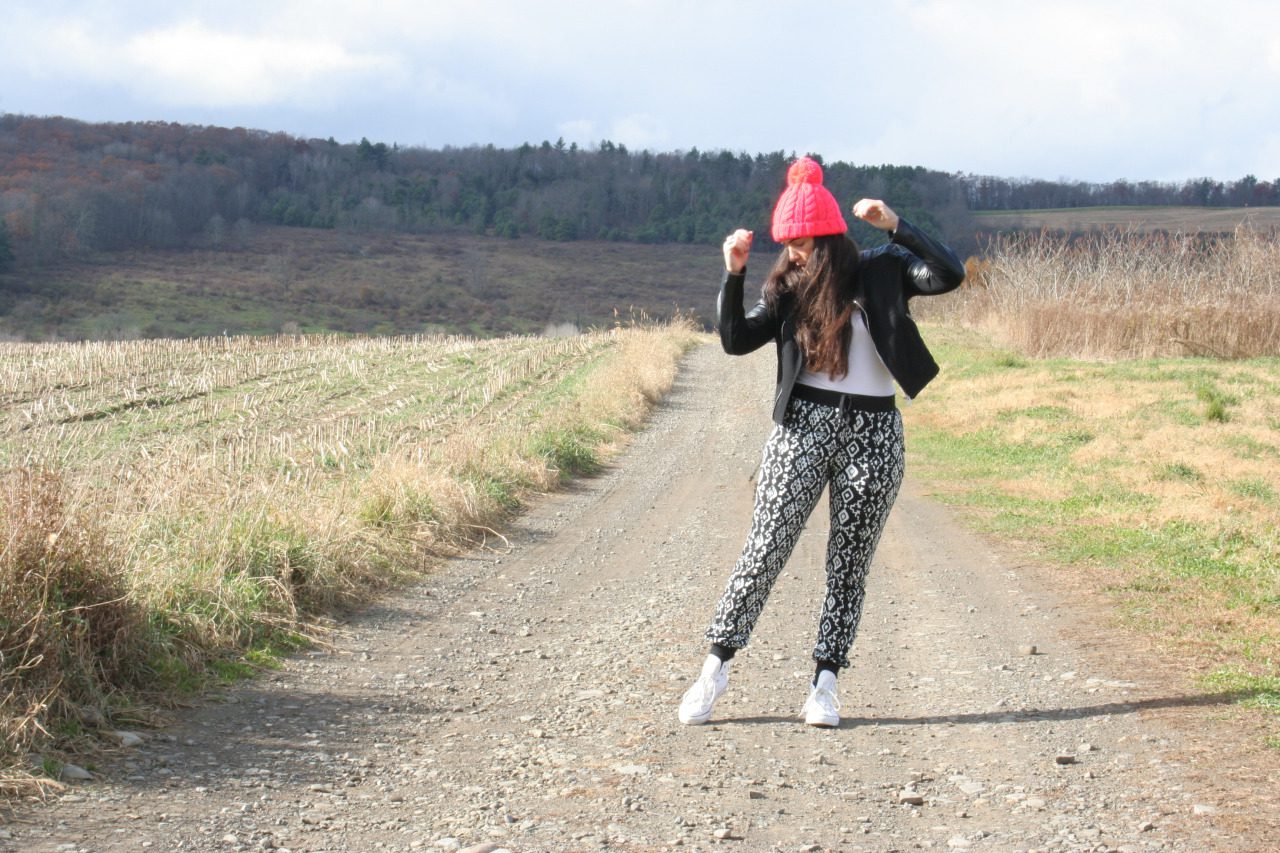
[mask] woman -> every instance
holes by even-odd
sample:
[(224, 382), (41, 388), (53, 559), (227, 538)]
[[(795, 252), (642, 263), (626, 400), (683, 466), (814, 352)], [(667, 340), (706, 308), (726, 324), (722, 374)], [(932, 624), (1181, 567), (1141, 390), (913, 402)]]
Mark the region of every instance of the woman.
[(965, 270), (952, 251), (913, 228), (882, 201), (862, 199), (853, 206), (853, 215), (890, 235), (888, 245), (861, 253), (849, 236), (837, 202), (823, 185), (820, 165), (803, 157), (788, 170), (788, 182), (772, 213), (772, 238), (784, 248), (764, 284), (763, 297), (749, 312), (743, 309), (743, 283), (753, 233), (739, 228), (724, 241), (725, 274), (718, 301), (718, 326), (724, 350), (731, 355), (747, 354), (773, 340), (779, 356), (772, 433), (763, 450), (750, 533), (705, 635), (712, 645), (699, 677), (682, 699), (678, 718), (685, 724), (705, 723), (727, 683), (730, 660), (746, 643), (768, 596), (823, 488), (829, 486), (830, 526), (826, 565), (826, 593), (813, 654), (817, 669), (801, 714), (809, 726), (839, 726), (836, 674), (847, 662), (862, 610), (864, 586), (871, 559), (904, 475), (903, 427), (894, 400), (895, 382), (909, 400), (939, 372), (907, 310), (910, 297), (945, 293), (961, 285)]

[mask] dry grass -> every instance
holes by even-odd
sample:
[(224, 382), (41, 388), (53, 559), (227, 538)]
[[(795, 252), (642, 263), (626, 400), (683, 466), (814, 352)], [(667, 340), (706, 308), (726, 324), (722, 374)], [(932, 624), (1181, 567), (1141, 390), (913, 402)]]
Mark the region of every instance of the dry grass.
[(1091, 207), (1034, 210), (988, 211), (975, 212), (976, 223), (985, 228), (1012, 229), (1030, 231), (1045, 229), (1068, 232), (1078, 232), (1102, 229), (1121, 229), (1129, 231), (1152, 231), (1231, 234), (1241, 226), (1264, 229), (1280, 226), (1280, 207), (1130, 206), (1097, 206)]
[(1130, 230), (1098, 232), (1078, 239), (1050, 233), (1000, 235), (982, 258), (969, 261), (970, 281), (955, 295), (922, 307), (930, 317), (949, 316), (988, 333), (1001, 343), (1031, 357), (1062, 355), (1090, 358), (1139, 358), (1178, 355), (1204, 355), (1234, 359), (1280, 354), (1280, 245), (1273, 235), (1242, 228), (1226, 239), (1196, 234), (1145, 234)]
[(109, 721), (139, 697), (155, 701), (198, 686), (221, 671), (218, 661), (294, 643), (330, 611), (422, 570), (434, 558), (463, 546), (498, 543), (500, 521), (529, 495), (552, 487), (562, 476), (592, 470), (670, 387), (680, 354), (697, 339), (689, 324), (633, 325), (572, 337), (486, 340), (440, 336), (362, 339), (312, 336), (86, 344), (0, 344), (0, 472), (5, 472), (0, 550), (0, 763), (20, 786), (34, 779), (22, 756)]
[[(146, 653), (146, 635), (141, 611), (128, 596), (126, 582), (107, 542), (88, 513), (66, 506), (61, 481), (51, 473), (22, 470), (0, 477), (0, 510), (5, 518), (0, 545), (0, 738), (0, 755), (20, 755), (51, 736), (49, 726), (82, 719), (99, 719), (113, 692), (136, 685)], [(16, 768), (0, 769), (0, 796), (28, 785), (33, 777)]]

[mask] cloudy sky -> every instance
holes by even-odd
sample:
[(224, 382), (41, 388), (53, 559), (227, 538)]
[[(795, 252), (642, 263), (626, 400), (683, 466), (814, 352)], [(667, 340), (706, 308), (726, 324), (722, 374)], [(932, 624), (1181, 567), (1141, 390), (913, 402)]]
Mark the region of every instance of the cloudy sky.
[(279, 130), (301, 136), (434, 147), (493, 143), (500, 148), (561, 138), (587, 147), (607, 138), (635, 149), (816, 152), (831, 160), (920, 165), (951, 172), (1057, 179), (1180, 181), (1192, 177), (1280, 179), (1280, 4), (1274, 0), (858, 0), (808, 3), (702, 0), (385, 0), (340, 3), (327, 0), (168, 0), (7, 0), (0, 24), (0, 112), (67, 116), (90, 121), (158, 120)]

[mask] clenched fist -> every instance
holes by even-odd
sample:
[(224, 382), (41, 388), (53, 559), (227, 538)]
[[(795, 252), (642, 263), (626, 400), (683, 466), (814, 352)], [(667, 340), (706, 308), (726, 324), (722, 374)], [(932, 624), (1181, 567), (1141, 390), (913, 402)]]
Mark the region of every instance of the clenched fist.
[(897, 214), (882, 201), (877, 199), (862, 199), (854, 204), (852, 212), (855, 217), (866, 222), (876, 228), (886, 231), (895, 231), (898, 225), (899, 219)]
[(723, 247), (726, 268), (729, 272), (737, 274), (743, 272), (745, 269), (753, 237), (753, 232), (743, 229), (737, 229), (724, 240)]

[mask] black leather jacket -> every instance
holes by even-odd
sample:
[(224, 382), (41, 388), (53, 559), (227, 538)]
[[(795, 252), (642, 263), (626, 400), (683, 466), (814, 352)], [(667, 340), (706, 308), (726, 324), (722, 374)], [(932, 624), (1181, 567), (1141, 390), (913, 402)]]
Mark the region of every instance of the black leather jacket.
[[(939, 371), (910, 315), (908, 302), (913, 296), (943, 294), (960, 286), (965, 274), (963, 265), (951, 250), (901, 219), (888, 245), (862, 252), (857, 270), (860, 307), (877, 350), (887, 369), (909, 399), (917, 395)], [(718, 329), (725, 352), (735, 355), (750, 353), (772, 339), (778, 348), (778, 369), (773, 420), (781, 425), (794, 386), (804, 361), (797, 345), (790, 301), (784, 297), (773, 313), (762, 299), (749, 311), (743, 311), (744, 274), (725, 273), (717, 304)]]

